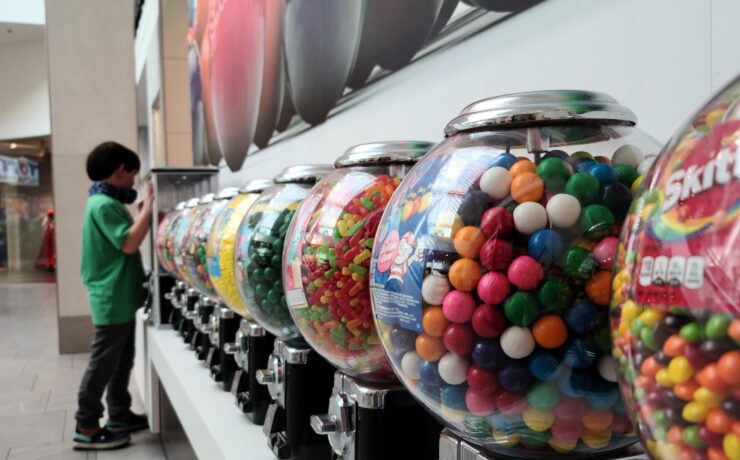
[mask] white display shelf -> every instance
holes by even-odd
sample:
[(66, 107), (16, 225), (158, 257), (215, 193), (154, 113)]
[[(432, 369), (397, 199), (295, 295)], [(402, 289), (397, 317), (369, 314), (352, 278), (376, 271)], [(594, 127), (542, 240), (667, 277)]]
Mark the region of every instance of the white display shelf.
[(274, 460), (275, 456), (267, 446), (267, 440), (262, 431), (262, 427), (253, 424), (234, 404), (234, 397), (229, 393), (224, 391), (213, 381), (201, 362), (196, 359), (194, 353), (172, 329), (159, 329), (147, 327), (147, 346), (151, 363), (171, 402), (190, 443), (198, 458), (211, 460), (226, 459)]

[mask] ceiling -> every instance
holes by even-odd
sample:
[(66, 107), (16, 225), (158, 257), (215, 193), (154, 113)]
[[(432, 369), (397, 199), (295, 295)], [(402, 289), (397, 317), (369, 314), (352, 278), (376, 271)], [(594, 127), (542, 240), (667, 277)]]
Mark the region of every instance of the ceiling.
[(43, 39), (45, 34), (45, 25), (0, 22), (0, 46), (14, 44), (19, 42)]

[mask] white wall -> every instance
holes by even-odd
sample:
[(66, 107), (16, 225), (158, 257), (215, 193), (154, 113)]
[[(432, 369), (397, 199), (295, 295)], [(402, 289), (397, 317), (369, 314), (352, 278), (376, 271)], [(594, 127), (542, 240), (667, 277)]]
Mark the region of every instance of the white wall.
[(256, 177), (272, 177), (286, 166), (302, 162), (331, 162), (350, 145), (369, 141), (399, 139), (441, 140), (444, 126), (467, 104), (486, 97), (514, 92), (547, 89), (585, 89), (608, 93), (637, 113), (641, 128), (663, 142), (715, 91), (740, 72), (740, 29), (735, 22), (740, 15), (740, 3), (735, 0), (631, 0), (609, 1), (579, 0), (549, 0), (456, 46), (422, 60), (374, 85), (362, 102), (329, 119), (325, 124), (270, 147), (248, 158), (240, 172), (234, 174), (221, 167), (220, 186), (237, 185)]
[(0, 22), (30, 24), (45, 24), (45, 4), (44, 0), (0, 0)]
[(48, 70), (45, 40), (43, 36), (38, 40), (18, 42), (0, 46), (0, 82), (0, 140), (50, 135), (48, 76)]

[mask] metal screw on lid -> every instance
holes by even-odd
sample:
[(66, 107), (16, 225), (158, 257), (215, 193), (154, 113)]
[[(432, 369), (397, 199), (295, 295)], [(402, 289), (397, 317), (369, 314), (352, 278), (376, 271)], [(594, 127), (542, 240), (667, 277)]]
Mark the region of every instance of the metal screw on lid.
[(308, 183), (310, 184), (318, 182), (321, 178), (334, 170), (334, 166), (327, 164), (309, 164), (305, 165), (296, 165), (286, 168), (274, 179), (274, 183), (278, 184), (291, 183)]
[(179, 202), (175, 207), (174, 209), (177, 211), (179, 211), (185, 208), (186, 207), (186, 203), (184, 200), (183, 202)]
[(216, 197), (217, 200), (221, 200), (233, 198), (235, 196), (239, 193), (239, 189), (236, 187), (227, 187), (220, 191)]
[(377, 142), (361, 144), (351, 147), (340, 157), (335, 161), (334, 166), (337, 168), (356, 166), (368, 166), (382, 164), (415, 163), (433, 147), (434, 143), (423, 141), (389, 141), (387, 142)]
[(199, 203), (200, 202), (200, 198), (193, 198), (189, 200), (188, 200), (185, 205), (185, 208), (191, 208), (196, 207)]
[(525, 92), (499, 96), (478, 101), (464, 108), (459, 116), (449, 122), (445, 129), (445, 136), (452, 136), (461, 132), (489, 127), (513, 127), (526, 125), (575, 121), (598, 121), (628, 125), (634, 125), (637, 121), (636, 115), (629, 109), (621, 105), (612, 97), (602, 93), (576, 90), (553, 90), (547, 91)]
[(269, 187), (274, 184), (273, 180), (267, 179), (256, 179), (248, 181), (240, 190), (240, 193), (260, 193)]

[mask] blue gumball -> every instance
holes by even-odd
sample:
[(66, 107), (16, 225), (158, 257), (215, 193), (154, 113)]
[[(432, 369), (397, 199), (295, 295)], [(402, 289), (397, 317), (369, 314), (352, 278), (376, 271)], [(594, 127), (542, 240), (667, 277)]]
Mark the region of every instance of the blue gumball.
[(597, 381), (593, 383), (591, 391), (586, 396), (586, 400), (591, 407), (604, 410), (614, 406), (620, 399), (618, 387), (615, 383), (608, 382), (602, 379), (597, 379)]
[(498, 339), (478, 339), (475, 343), (472, 352), (472, 358), (475, 363), (482, 367), (489, 368), (498, 368), (508, 359), (502, 348)]
[(590, 158), (584, 158), (575, 162), (574, 166), (575, 172), (582, 172), (587, 173), (590, 168), (599, 163), (594, 160)]
[(564, 356), (564, 360), (567, 365), (574, 369), (586, 369), (593, 363), (596, 357), (596, 348), (593, 342), (582, 338), (575, 338), (567, 344)]
[(440, 399), (442, 404), (453, 409), (464, 410), (466, 409), (465, 397), (468, 387), (465, 383), (460, 385), (442, 385), (440, 392)]
[(546, 268), (550, 266), (561, 259), (564, 249), (564, 245), (561, 236), (555, 231), (548, 229), (539, 229), (530, 238), (528, 244), (528, 254), (535, 259)]
[(533, 381), (533, 377), (530, 373), (525, 360), (510, 360), (501, 367), (498, 375), (499, 383), (505, 390), (516, 393), (523, 393), (529, 388)]
[(602, 187), (604, 187), (608, 185), (617, 183), (619, 178), (617, 173), (609, 164), (603, 163), (597, 163), (593, 164), (589, 167), (587, 172), (597, 180)]
[(439, 363), (425, 360), (422, 360), (420, 367), (420, 377), (421, 381), (427, 385), (434, 386), (438, 386), (444, 383), (439, 374), (438, 368), (438, 364)]
[(504, 168), (508, 170), (517, 162), (517, 157), (510, 153), (506, 152), (495, 157), (490, 164), (489, 168), (497, 166)]
[(416, 389), (420, 391), (420, 392), (428, 397), (433, 399), (434, 401), (438, 401), (440, 397), (440, 390), (439, 386), (432, 385), (428, 385), (423, 382), (419, 381), (416, 385)]
[(557, 378), (563, 366), (562, 359), (555, 353), (549, 350), (539, 349), (529, 356), (527, 360), (530, 373), (536, 378), (541, 381), (550, 381)]
[(587, 334), (593, 331), (599, 316), (599, 310), (597, 306), (586, 298), (582, 298), (575, 301), (572, 306), (567, 309), (564, 316), (564, 320), (569, 329), (578, 334)]

